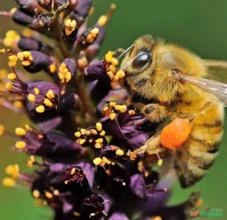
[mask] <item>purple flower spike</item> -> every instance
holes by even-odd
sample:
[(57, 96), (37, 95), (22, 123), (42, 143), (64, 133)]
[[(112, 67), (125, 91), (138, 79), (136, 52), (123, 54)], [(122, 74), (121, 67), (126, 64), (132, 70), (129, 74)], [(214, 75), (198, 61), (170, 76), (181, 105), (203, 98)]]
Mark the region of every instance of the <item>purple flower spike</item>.
[[(133, 97), (127, 89), (125, 78), (131, 77), (121, 69), (119, 57), (123, 56), (125, 50), (115, 48), (115, 51), (109, 51), (101, 58), (96, 57), (105, 37), (106, 28), (116, 8), (115, 3), (91, 25), (87, 22), (93, 11), (92, 0), (16, 0), (17, 8), (10, 13), (4, 12), (0, 13), (11, 17), (17, 23), (26, 27), (22, 34), (15, 31), (8, 31), (2, 41), (6, 48), (0, 51), (9, 57), (7, 65), (10, 72), (0, 70), (1, 90), (1, 105), (14, 111), (26, 113), (33, 125), (26, 124), (16, 128), (14, 133), (0, 124), (0, 135), (9, 134), (18, 139), (13, 146), (15, 152), (28, 154), (29, 158), (26, 163), (28, 167), (33, 168), (29, 173), (22, 172), (18, 164), (8, 165), (5, 170), (8, 176), (2, 181), (3, 185), (10, 187), (26, 183), (30, 188), (32, 197), (41, 204), (49, 207), (53, 212), (52, 219), (57, 220), (158, 220), (184, 220), (195, 215), (199, 205), (199, 194), (194, 194), (184, 202), (170, 207), (166, 205), (171, 192), (174, 174), (168, 170), (162, 171), (158, 166), (168, 167), (168, 161), (172, 160), (172, 151), (154, 154), (149, 151), (143, 152), (140, 147), (145, 145), (148, 139), (161, 127), (159, 123), (151, 123), (135, 104), (142, 99), (136, 93)], [(39, 73), (35, 76), (28, 73)], [(42, 75), (48, 73), (48, 78)]]

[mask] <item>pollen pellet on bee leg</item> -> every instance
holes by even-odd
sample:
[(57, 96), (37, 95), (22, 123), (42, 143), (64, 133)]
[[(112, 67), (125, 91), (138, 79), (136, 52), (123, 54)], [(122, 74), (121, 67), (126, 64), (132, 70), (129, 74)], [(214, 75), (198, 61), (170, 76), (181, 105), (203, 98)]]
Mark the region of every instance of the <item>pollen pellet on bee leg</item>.
[(172, 122), (162, 129), (160, 137), (160, 141), (163, 146), (170, 149), (175, 149), (180, 147), (187, 139), (191, 132), (191, 129), (192, 125), (189, 119), (175, 118)]

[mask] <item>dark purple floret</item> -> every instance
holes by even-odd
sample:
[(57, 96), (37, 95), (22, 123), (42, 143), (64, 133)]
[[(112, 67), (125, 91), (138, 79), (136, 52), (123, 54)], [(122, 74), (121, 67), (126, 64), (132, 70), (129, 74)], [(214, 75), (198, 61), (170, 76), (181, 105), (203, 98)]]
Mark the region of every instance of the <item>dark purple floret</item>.
[(23, 50), (31, 50), (40, 51), (46, 54), (51, 54), (53, 52), (53, 48), (39, 40), (32, 37), (29, 37), (21, 36), (19, 41), (18, 43), (18, 47)]

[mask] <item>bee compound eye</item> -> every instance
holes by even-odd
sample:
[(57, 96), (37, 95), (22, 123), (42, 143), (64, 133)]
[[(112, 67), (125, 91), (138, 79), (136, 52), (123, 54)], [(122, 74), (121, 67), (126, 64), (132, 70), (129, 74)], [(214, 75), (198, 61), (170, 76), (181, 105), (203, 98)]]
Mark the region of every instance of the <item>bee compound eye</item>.
[(136, 57), (134, 61), (133, 62), (133, 67), (137, 68), (141, 68), (145, 66), (146, 65), (151, 62), (151, 55), (150, 51), (141, 51)]

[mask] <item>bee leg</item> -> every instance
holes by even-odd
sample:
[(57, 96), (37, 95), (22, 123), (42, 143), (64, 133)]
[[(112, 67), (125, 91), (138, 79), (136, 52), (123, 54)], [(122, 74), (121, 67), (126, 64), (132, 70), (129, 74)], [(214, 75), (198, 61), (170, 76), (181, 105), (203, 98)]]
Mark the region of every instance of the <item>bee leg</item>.
[(129, 151), (128, 154), (131, 159), (134, 160), (138, 157), (136, 156), (146, 153), (149, 155), (158, 155), (164, 150), (160, 148), (160, 133), (149, 138), (145, 143), (145, 144), (133, 151)]
[(168, 116), (168, 112), (165, 106), (164, 106), (157, 104), (147, 104), (142, 107), (142, 112), (146, 117), (149, 121), (153, 122), (158, 123), (164, 119), (164, 118)]

